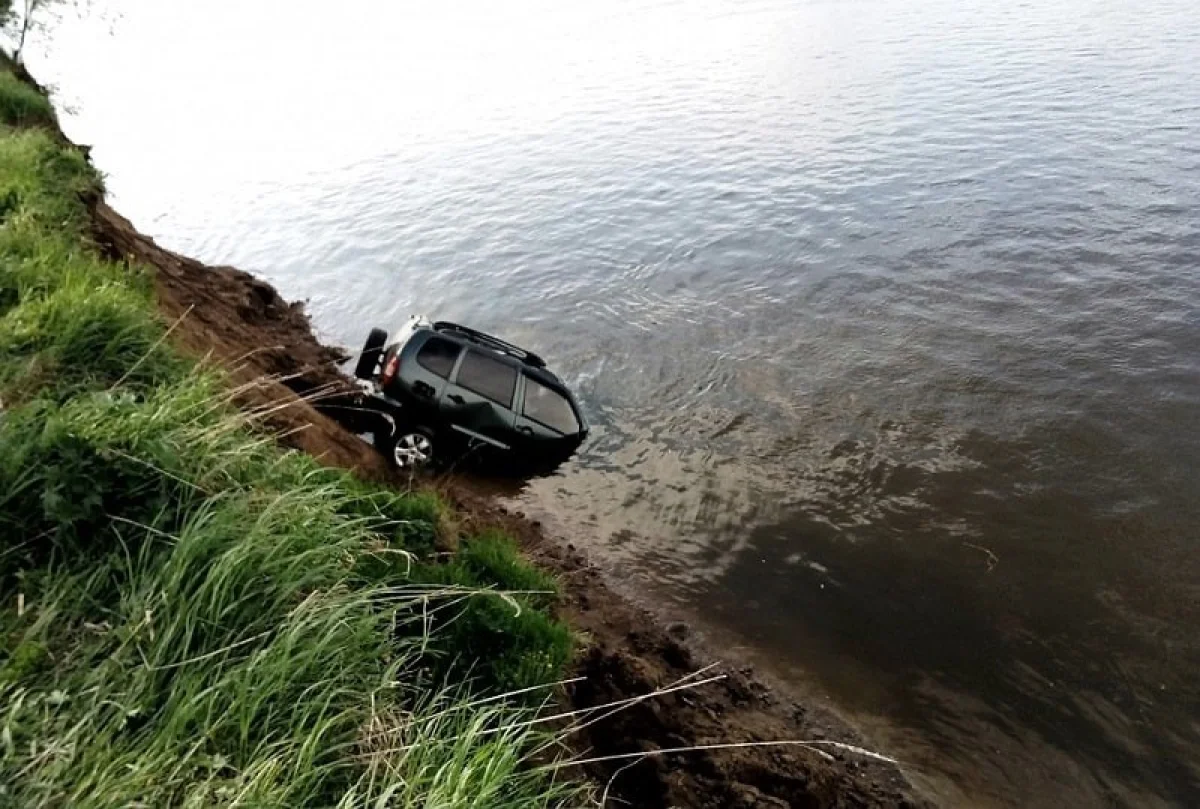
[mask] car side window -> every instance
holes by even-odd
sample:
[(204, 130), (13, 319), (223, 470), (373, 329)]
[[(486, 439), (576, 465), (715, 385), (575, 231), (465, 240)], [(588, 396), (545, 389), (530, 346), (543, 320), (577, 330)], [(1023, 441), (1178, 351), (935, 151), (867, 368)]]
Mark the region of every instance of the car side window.
[(460, 367), (456, 381), (459, 386), (485, 397), (506, 407), (511, 408), (517, 377), (517, 370), (512, 366), (485, 354), (468, 349)]
[(542, 384), (527, 375), (522, 415), (527, 417), (563, 434), (573, 434), (579, 431), (579, 423), (573, 408), (569, 401), (559, 392)]
[(430, 337), (419, 350), (416, 356), (417, 363), (434, 374), (444, 378), (448, 378), (454, 366), (460, 351), (460, 346), (454, 342), (437, 337)]

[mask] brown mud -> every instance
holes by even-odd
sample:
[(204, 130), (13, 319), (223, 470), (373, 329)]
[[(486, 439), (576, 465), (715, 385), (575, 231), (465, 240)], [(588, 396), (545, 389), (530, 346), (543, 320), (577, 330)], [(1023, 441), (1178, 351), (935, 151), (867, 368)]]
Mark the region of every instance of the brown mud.
[[(639, 701), (573, 734), (571, 748), (583, 758), (650, 753), (645, 759), (625, 758), (581, 767), (613, 807), (924, 807), (896, 767), (831, 746), (823, 753), (797, 746), (750, 747), (658, 755), (654, 751), (707, 745), (780, 740), (832, 740), (870, 747), (823, 707), (796, 703), (761, 684), (748, 672), (725, 668), (706, 671), (702, 677), (724, 674), (724, 680)], [(301, 305), (285, 302), (272, 286), (232, 267), (210, 267), (158, 246), (101, 200), (91, 202), (96, 242), (110, 257), (152, 269), (158, 301), (175, 343), (189, 353), (222, 364), (239, 384), (238, 404), (267, 413), (266, 420), (286, 444), (314, 455), (324, 463), (354, 470), (366, 478), (403, 485), (375, 449), (355, 434), (362, 426), (352, 407), (351, 385), (338, 368), (346, 353), (319, 344)], [(499, 506), (467, 477), (448, 477), (433, 482), (460, 510), (465, 525), (500, 526), (517, 538), (532, 561), (558, 574), (563, 582), (562, 616), (573, 625), (583, 642), (573, 675), (586, 678), (568, 687), (561, 697), (570, 709), (583, 709), (644, 695), (682, 681), (703, 667), (705, 655), (689, 645), (686, 626), (665, 625), (609, 588), (601, 573), (568, 543), (547, 535), (540, 525)]]

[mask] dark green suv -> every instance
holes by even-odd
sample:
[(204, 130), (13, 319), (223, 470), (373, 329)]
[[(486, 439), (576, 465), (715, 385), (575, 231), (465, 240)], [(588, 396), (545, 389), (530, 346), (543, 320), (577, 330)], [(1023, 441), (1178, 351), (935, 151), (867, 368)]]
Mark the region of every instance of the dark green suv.
[(488, 334), (453, 323), (412, 318), (389, 343), (387, 331), (372, 329), (355, 369), (370, 409), (377, 411), (386, 426), (376, 433), (376, 443), (400, 469), (408, 470), (467, 453), (495, 456), (498, 452), (521, 467), (550, 468), (569, 458), (588, 434), (587, 424), (572, 393), (537, 355)]

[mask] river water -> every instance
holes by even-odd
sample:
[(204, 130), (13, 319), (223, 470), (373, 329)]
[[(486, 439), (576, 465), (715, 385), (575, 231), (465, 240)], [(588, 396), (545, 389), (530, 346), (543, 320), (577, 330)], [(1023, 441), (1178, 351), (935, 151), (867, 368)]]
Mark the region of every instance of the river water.
[(58, 84), (72, 136), (91, 144), (119, 209), (170, 248), (258, 273), (308, 306), (325, 338), (356, 347), (369, 327), (421, 312), (494, 330), (547, 356), (580, 393), (596, 433), (572, 465), (514, 495), (659, 608), (687, 615), (788, 682), (827, 696), (932, 795), (950, 806), (1200, 806), (1200, 15), (1192, 2), (960, 0), (640, 0), (290, 4), (129, 0), (84, 22), (68, 21), (30, 64)]

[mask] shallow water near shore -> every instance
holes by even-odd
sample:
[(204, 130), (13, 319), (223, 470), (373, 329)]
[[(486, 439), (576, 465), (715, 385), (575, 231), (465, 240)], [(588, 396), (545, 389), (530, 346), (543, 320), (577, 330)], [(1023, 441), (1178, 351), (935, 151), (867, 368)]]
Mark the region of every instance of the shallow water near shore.
[(950, 806), (1184, 806), (1200, 804), (1200, 478), (1200, 17), (1189, 3), (1062, 3), (733, 2), (430, 4), (351, 3), (341, 16), (139, 0), (114, 22), (69, 23), (30, 67), (59, 85), (69, 135), (91, 144), (118, 208), (169, 248), (259, 274), (308, 306), (328, 340), (357, 347), (369, 326), (422, 312), (486, 327), (546, 355), (586, 402), (595, 436), (569, 467), (514, 494), (646, 599), (697, 617), (718, 637), (782, 679), (828, 695), (926, 790)]

